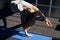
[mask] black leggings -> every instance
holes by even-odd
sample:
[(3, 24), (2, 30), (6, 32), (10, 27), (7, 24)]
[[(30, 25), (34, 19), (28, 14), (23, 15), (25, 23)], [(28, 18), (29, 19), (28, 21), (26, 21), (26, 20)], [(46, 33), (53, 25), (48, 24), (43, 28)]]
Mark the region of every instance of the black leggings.
[(21, 11), (20, 13), (21, 17), (21, 21), (23, 25), (23, 26), (27, 26), (27, 27), (31, 26), (35, 24), (35, 19), (36, 17), (34, 13), (31, 14), (30, 12), (26, 11)]

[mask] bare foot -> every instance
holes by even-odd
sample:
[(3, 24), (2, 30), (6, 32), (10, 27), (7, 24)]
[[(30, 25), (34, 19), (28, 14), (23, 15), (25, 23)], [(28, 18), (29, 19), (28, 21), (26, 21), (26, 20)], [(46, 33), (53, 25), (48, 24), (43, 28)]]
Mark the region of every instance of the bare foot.
[(26, 32), (26, 36), (31, 37), (32, 37), (32, 35), (27, 33)]

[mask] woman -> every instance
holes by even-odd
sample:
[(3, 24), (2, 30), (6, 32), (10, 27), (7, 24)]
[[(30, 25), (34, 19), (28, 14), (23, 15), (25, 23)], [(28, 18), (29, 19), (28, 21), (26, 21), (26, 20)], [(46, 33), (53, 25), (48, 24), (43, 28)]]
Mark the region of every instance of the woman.
[[(20, 1), (20, 2), (18, 1), (18, 2), (17, 1), (12, 1), (12, 3), (14, 3), (17, 4), (19, 10), (21, 9), (20, 7), (21, 7), (21, 5), (23, 5), (24, 14), (23, 15), (21, 15), (22, 17), (21, 18), (22, 19), (21, 21), (22, 21), (23, 24), (23, 29), (24, 29), (25, 33), (27, 36), (33, 36), (31, 34), (28, 33), (28, 31), (35, 24), (36, 16), (35, 15), (37, 13), (40, 14), (41, 17), (41, 16), (43, 21), (45, 21), (45, 23), (49, 26), (51, 26), (52, 25), (51, 23), (37, 7), (25, 1), (22, 0), (22, 1)], [(16, 3), (17, 2), (17, 3)], [(19, 2), (19, 3), (18, 2)]]

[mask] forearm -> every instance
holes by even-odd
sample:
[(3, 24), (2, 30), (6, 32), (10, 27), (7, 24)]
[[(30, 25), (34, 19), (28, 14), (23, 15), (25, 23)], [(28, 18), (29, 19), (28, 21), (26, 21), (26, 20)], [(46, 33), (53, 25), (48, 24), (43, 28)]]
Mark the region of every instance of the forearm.
[(37, 12), (40, 16), (41, 21), (45, 21), (47, 19), (45, 15), (39, 10)]
[(39, 10), (36, 6), (32, 6), (32, 10), (33, 8), (37, 14), (38, 13), (41, 17), (41, 21), (46, 21), (47, 18), (45, 16), (41, 11), (42, 10)]

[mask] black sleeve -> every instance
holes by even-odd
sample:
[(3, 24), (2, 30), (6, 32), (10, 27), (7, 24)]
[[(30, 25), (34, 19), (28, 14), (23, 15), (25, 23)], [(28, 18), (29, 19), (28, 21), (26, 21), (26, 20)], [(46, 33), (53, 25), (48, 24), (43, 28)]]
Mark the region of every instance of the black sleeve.
[(45, 21), (46, 18), (44, 14), (40, 11), (37, 13), (41, 16), (37, 18), (40, 20), (41, 21)]

